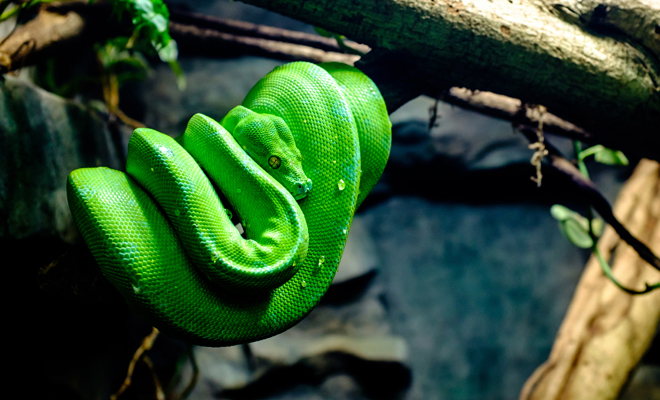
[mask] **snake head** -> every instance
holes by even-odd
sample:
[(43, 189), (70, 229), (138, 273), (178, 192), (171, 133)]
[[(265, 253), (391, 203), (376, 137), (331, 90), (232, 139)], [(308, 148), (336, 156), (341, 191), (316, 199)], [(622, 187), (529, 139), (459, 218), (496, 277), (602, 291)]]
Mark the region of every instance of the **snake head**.
[(237, 106), (228, 113), (221, 123), (225, 129), (230, 132), (238, 143), (253, 160), (281, 184), (297, 200), (304, 198), (311, 190), (312, 182), (305, 174), (302, 168), (302, 156), (296, 145), (290, 130), (282, 118), (273, 115), (256, 113), (242, 106)]

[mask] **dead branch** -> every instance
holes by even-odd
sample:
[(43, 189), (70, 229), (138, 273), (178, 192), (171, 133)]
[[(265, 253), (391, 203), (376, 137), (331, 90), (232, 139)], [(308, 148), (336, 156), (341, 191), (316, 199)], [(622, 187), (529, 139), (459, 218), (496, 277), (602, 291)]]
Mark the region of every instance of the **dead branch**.
[(321, 63), (332, 61), (353, 64), (360, 56), (335, 52), (331, 52), (304, 45), (277, 41), (258, 37), (242, 36), (209, 29), (200, 28), (196, 26), (183, 24), (175, 22), (170, 22), (170, 34), (177, 42), (182, 51), (219, 57), (226, 56), (232, 52), (245, 53), (288, 61), (299, 60)]
[[(260, 38), (278, 42), (290, 43), (314, 48), (328, 52), (332, 52), (339, 53), (343, 52), (334, 38), (329, 38), (303, 32), (287, 30), (285, 29), (255, 24), (243, 21), (218, 18), (197, 13), (181, 11), (173, 8), (170, 12), (170, 21), (181, 24), (196, 27), (200, 29), (209, 29), (215, 31), (222, 32), (238, 36)], [(345, 40), (346, 45), (363, 53), (367, 53), (370, 49), (368, 46), (351, 41)]]
[[(152, 331), (149, 335), (144, 338), (141, 344), (134, 354), (128, 368), (127, 375), (122, 385), (114, 395), (110, 396), (111, 400), (115, 400), (131, 385), (132, 377), (136, 363), (143, 357), (144, 353), (152, 348), (154, 342), (159, 335), (159, 331), (153, 326)], [(158, 386), (160, 386), (158, 381)]]
[(542, 123), (545, 132), (551, 133), (586, 142), (594, 142), (593, 136), (585, 130), (546, 111), (541, 113), (536, 105), (522, 104), (520, 100), (489, 92), (472, 91), (468, 89), (454, 87), (440, 95), (440, 99), (446, 102), (487, 115), (513, 122), (515, 126), (524, 125), (532, 127)]

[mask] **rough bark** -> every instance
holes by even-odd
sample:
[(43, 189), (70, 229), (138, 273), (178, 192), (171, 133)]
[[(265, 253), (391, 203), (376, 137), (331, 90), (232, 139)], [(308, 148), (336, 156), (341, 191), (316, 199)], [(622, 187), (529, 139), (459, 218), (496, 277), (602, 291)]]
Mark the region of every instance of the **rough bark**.
[[(520, 396), (520, 400), (556, 400), (589, 399), (596, 400), (615, 399), (651, 342), (660, 318), (660, 290), (632, 297), (614, 286), (603, 274), (596, 258), (592, 256), (579, 283), (571, 304), (557, 336), (548, 361), (539, 367), (525, 384)], [(615, 205), (614, 212), (633, 234), (645, 241), (653, 250), (660, 251), (660, 165), (655, 161), (642, 160), (622, 190)], [(660, 280), (660, 273), (643, 262), (632, 248), (621, 241), (609, 225), (598, 245), (606, 260), (613, 256), (612, 266), (616, 276), (625, 286), (642, 290), (645, 283), (654, 283)]]
[[(611, 5), (602, 8), (600, 2), (583, 2), (566, 0), (558, 9), (552, 0), (367, 0), (356, 2), (349, 0), (242, 0), (249, 3), (340, 33), (376, 49), (397, 53), (407, 64), (399, 76), (400, 84), (417, 85), (423, 93), (435, 96), (444, 89), (454, 86), (493, 92), (520, 99), (527, 103), (542, 104), (551, 112), (599, 136), (599, 141), (629, 152), (657, 158), (660, 147), (660, 137), (657, 133), (660, 115), (659, 63), (653, 49), (660, 37), (656, 31), (660, 21), (660, 4), (647, 0), (635, 0), (628, 14), (602, 11), (627, 2), (623, 0), (603, 2)], [(576, 19), (565, 18), (572, 3), (586, 5)], [(607, 20), (622, 29), (594, 29), (607, 25)], [(580, 15), (591, 15), (591, 19), (583, 23)], [(600, 26), (588, 21), (600, 20)]]

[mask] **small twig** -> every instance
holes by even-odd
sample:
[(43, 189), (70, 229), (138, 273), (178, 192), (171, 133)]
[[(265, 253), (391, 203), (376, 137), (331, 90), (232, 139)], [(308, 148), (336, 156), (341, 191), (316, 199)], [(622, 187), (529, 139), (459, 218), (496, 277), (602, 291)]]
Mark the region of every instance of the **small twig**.
[(114, 115), (122, 121), (126, 125), (134, 129), (146, 126), (144, 124), (127, 116), (119, 107), (119, 86), (117, 76), (115, 73), (107, 71), (103, 65), (103, 64), (99, 56), (97, 59), (101, 77), (102, 89), (104, 100), (110, 114)]
[(131, 381), (134, 370), (136, 364), (140, 359), (144, 353), (152, 348), (153, 344), (159, 333), (159, 331), (154, 327), (151, 332), (148, 336), (144, 338), (141, 344), (134, 354), (128, 368), (127, 375), (122, 385), (117, 392), (110, 397), (111, 400), (115, 400), (131, 385)]
[[(593, 207), (608, 224), (610, 224), (622, 240), (623, 240), (635, 250), (641, 258), (650, 264), (656, 269), (660, 270), (660, 259), (643, 243), (632, 235), (618, 220), (614, 215), (611, 207), (608, 201), (598, 190), (592, 181), (584, 177), (575, 165), (562, 156), (560, 152), (553, 146), (549, 142), (545, 142), (549, 161), (548, 166), (566, 178), (568, 178), (572, 184), (573, 189)], [(528, 129), (520, 129), (519, 131), (532, 143), (536, 142), (537, 138), (536, 134)]]
[(150, 370), (153, 379), (156, 392), (156, 396), (157, 400), (165, 400), (165, 395), (163, 391), (162, 386), (158, 377), (155, 370), (153, 363), (149, 357), (145, 353), (141, 359), (147, 366)]

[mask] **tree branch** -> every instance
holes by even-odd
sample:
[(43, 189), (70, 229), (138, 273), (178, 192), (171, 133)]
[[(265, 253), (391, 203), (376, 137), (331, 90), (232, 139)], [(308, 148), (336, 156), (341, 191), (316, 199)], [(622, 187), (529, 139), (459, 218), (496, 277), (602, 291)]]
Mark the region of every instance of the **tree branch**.
[(301, 60), (319, 63), (332, 61), (352, 64), (360, 57), (355, 55), (326, 51), (304, 45), (283, 42), (257, 37), (244, 36), (227, 33), (211, 29), (200, 28), (194, 25), (181, 24), (176, 22), (170, 22), (170, 34), (178, 43), (181, 50), (187, 53), (200, 54), (219, 57), (226, 56), (232, 52), (245, 53), (288, 61)]
[(548, 112), (540, 113), (538, 107), (527, 104), (521, 104), (520, 100), (489, 92), (472, 91), (468, 89), (454, 87), (441, 94), (439, 98), (448, 103), (498, 118), (511, 121), (516, 125), (524, 125), (535, 127), (542, 122), (544, 132), (547, 132), (586, 142), (594, 142), (593, 136), (581, 128)]
[[(222, 32), (238, 36), (243, 36), (259, 38), (311, 47), (328, 52), (332, 52), (339, 53), (343, 52), (338, 45), (335, 39), (307, 33), (262, 25), (255, 24), (243, 21), (217, 18), (202, 14), (171, 9), (170, 12), (170, 21), (185, 25), (193, 26), (202, 30), (207, 29), (214, 31)], [(363, 53), (369, 52), (370, 48), (365, 45), (346, 40), (346, 45)]]

